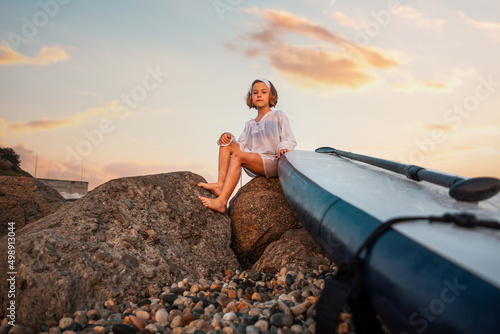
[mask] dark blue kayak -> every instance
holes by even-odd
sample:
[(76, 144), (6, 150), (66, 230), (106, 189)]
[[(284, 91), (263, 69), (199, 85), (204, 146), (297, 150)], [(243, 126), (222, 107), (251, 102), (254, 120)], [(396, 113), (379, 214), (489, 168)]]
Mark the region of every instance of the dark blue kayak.
[[(500, 333), (500, 231), (484, 228), (467, 228), (418, 220), (394, 226), (378, 238), (366, 254), (363, 270), (367, 289), (375, 310), (392, 333)], [(411, 181), (403, 176), (361, 163), (334, 156), (305, 151), (293, 151), (280, 158), (279, 177), (285, 195), (304, 226), (336, 265), (347, 261), (378, 226), (391, 219), (408, 216), (424, 216), (466, 212), (480, 219), (500, 221), (500, 195), (478, 203), (461, 202), (449, 197), (446, 189), (429, 183)]]

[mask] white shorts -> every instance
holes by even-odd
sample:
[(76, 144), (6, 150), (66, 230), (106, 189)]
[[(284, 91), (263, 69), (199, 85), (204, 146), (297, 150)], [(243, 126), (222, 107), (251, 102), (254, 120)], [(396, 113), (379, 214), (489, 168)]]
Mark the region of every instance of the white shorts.
[[(276, 177), (278, 176), (278, 161), (277, 157), (273, 156), (262, 154), (259, 153), (263, 161), (263, 168), (264, 166), (265, 175), (267, 178)], [(250, 177), (255, 177), (259, 175), (257, 174), (256, 174), (244, 167), (243, 168), (245, 171)]]

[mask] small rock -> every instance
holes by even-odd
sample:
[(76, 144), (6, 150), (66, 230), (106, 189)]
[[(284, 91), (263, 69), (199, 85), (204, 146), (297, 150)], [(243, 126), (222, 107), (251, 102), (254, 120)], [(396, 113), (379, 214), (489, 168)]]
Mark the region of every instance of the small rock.
[(226, 320), (230, 321), (234, 321), (237, 317), (236, 313), (232, 312), (230, 312), (225, 314), (224, 313), (223, 319)]
[(142, 310), (138, 310), (135, 314), (136, 318), (137, 316), (138, 318), (146, 321), (150, 319), (150, 316), (148, 312)]
[[(51, 329), (50, 327), (49, 334), (61, 334), (61, 331), (59, 327), (52, 327)], [(14, 326), (17, 327), (19, 326)]]
[(292, 315), (292, 313), (290, 309), (283, 301), (279, 300), (278, 300), (277, 304), (280, 310), (286, 315)]
[(89, 320), (86, 315), (82, 314), (83, 315), (78, 315), (74, 318), (74, 322), (78, 323), (83, 326), (85, 326)]
[(258, 320), (254, 325), (259, 328), (260, 331), (263, 332), (269, 329), (269, 323), (265, 320)]
[(249, 334), (260, 334), (260, 330), (257, 326), (251, 325), (252, 326), (247, 326), (246, 329), (246, 333)]
[(176, 328), (180, 326), (181, 324), (181, 320), (183, 318), (179, 315), (178, 315), (174, 317), (171, 322), (170, 325), (171, 328)]
[(162, 297), (164, 301), (170, 304), (173, 304), (175, 300), (176, 300), (178, 296), (176, 294), (170, 293), (168, 294), (162, 296), (164, 297)]
[(158, 327), (156, 325), (152, 324), (148, 324), (145, 329), (147, 329), (151, 332), (155, 333), (158, 332)]
[(184, 291), (182, 288), (176, 287), (171, 289), (171, 293), (177, 295), (182, 295)]
[(298, 305), (294, 306), (290, 308), (291, 311), (294, 316), (297, 316), (301, 314), (306, 312), (312, 304), (308, 301), (306, 301)]
[(130, 315), (129, 314), (128, 319), (138, 330), (140, 330), (144, 329), (147, 325), (146, 321), (137, 317), (138, 316)]
[(270, 319), (271, 326), (272, 325), (273, 325), (279, 328), (280, 327), (286, 326), (289, 327), (293, 324), (293, 320), (291, 316), (281, 313), (277, 313), (273, 315), (272, 315)]
[(197, 320), (196, 316), (195, 316), (191, 314), (187, 314), (181, 318), (181, 327), (184, 327), (188, 325), (192, 322), (196, 320)]
[(156, 312), (155, 317), (156, 321), (161, 323), (164, 322), (168, 321), (168, 316), (169, 316), (167, 311), (163, 309), (161, 309)]
[(103, 334), (107, 333), (106, 332), (105, 328), (102, 326), (96, 326), (92, 328), (94, 329), (93, 330), (98, 333)]
[(251, 299), (256, 301), (258, 302), (262, 302), (262, 296), (258, 293), (254, 293), (251, 298)]
[(134, 334), (138, 332), (137, 329), (133, 328), (133, 327), (123, 324), (116, 324), (112, 326), (112, 330), (114, 334)]
[(113, 313), (115, 314), (111, 314), (108, 318), (108, 322), (109, 321), (117, 323), (120, 322), (121, 324), (122, 320), (122, 314), (120, 313)]
[(226, 296), (221, 296), (219, 301), (220, 305), (224, 308), (228, 306), (230, 302), (234, 301), (233, 300), (233, 299), (225, 297)]
[(65, 330), (67, 328), (73, 323), (73, 319), (68, 317), (63, 317), (65, 318), (61, 318), (59, 322), (59, 327), (61, 330)]
[(88, 319), (93, 320), (98, 320), (99, 318), (99, 314), (97, 310), (96, 309), (92, 309), (88, 311), (86, 315)]
[(83, 330), (83, 326), (80, 324), (76, 322), (74, 322), (68, 327), (64, 333), (67, 331), (80, 332)]
[(203, 333), (207, 333), (213, 330), (213, 328), (209, 322), (202, 320), (201, 320), (197, 323), (196, 328), (197, 329), (195, 330), (200, 331)]
[(237, 296), (237, 291), (234, 289), (228, 289), (228, 298), (235, 299), (239, 296)]

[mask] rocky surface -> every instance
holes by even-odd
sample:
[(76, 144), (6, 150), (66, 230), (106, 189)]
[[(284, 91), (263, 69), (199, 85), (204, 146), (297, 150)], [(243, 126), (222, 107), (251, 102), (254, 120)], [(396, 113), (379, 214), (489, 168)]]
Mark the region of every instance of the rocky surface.
[(289, 230), (278, 240), (267, 246), (264, 253), (256, 263), (252, 266), (251, 270), (257, 272), (263, 272), (274, 273), (283, 268), (287, 269), (288, 271), (303, 272), (312, 270), (321, 266), (330, 266), (332, 263), (325, 255), (323, 251), (310, 235), (304, 228)]
[[(183, 280), (164, 287), (162, 293), (134, 302), (119, 302), (113, 298), (103, 301), (98, 301), (86, 309), (76, 309), (59, 317), (48, 316), (44, 321), (33, 323), (24, 323), (11, 328), (3, 321), (1, 331), (7, 333), (36, 333), (67, 334), (80, 333), (85, 334), (108, 333), (156, 333), (191, 334), (198, 333), (223, 334), (270, 333), (315, 334), (315, 323), (316, 305), (324, 285), (325, 278), (332, 274), (333, 267), (319, 266), (318, 268), (305, 272), (288, 271), (284, 268), (275, 274), (246, 271), (242, 272), (226, 270), (223, 277), (213, 279)], [(338, 333), (344, 334), (353, 333), (352, 314), (341, 312)]]
[(0, 236), (7, 234), (7, 222), (14, 222), (19, 229), (26, 225), (53, 213), (63, 206), (66, 202), (64, 198), (53, 188), (44, 184), (36, 179), (28, 177), (0, 176)]
[[(166, 284), (186, 279), (209, 279), (221, 273), (224, 269), (237, 270), (239, 265), (233, 252), (229, 247), (231, 236), (230, 220), (227, 214), (221, 215), (203, 207), (197, 196), (212, 196), (209, 192), (196, 186), (203, 178), (189, 171), (112, 180), (91, 191), (83, 198), (62, 208), (53, 214), (21, 229), (16, 229), (15, 253), (17, 322), (29, 322), (44, 321), (52, 314), (59, 318), (66, 312), (92, 308), (96, 301), (114, 298), (134, 303), (151, 296), (159, 295)], [(1, 310), (0, 316), (4, 317), (7, 303), (7, 284), (1, 284), (0, 289)], [(0, 242), (0, 254), (6, 254), (7, 242), (5, 236)], [(0, 271), (0, 281), (5, 282), (7, 278), (7, 270)], [(0, 257), (0, 268), (7, 268), (6, 257)]]
[(241, 188), (233, 198), (230, 203), (228, 214), (231, 219), (232, 233), (232, 247), (239, 261), (243, 268), (250, 268), (260, 257), (268, 245), (278, 239), (289, 230), (303, 227), (285, 198), (278, 178), (274, 178), (256, 177)]

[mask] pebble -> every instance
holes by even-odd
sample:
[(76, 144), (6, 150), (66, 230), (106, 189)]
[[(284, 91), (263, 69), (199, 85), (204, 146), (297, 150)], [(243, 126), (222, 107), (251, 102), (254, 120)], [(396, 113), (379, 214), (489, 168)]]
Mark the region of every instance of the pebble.
[(73, 319), (68, 317), (63, 317), (65, 318), (61, 318), (59, 322), (59, 326), (61, 330), (65, 330), (67, 328), (73, 323)]
[(260, 334), (260, 330), (257, 326), (253, 326), (253, 325), (251, 326), (247, 326), (246, 329), (246, 333), (249, 334)]
[(278, 327), (282, 327), (284, 326), (288, 327), (292, 326), (293, 322), (293, 321), (292, 317), (286, 314), (280, 313), (276, 313), (271, 316), (270, 321), (271, 325)]
[(155, 317), (156, 321), (160, 323), (168, 321), (168, 316), (169, 316), (168, 312), (164, 309), (161, 309), (156, 312)]
[[(190, 281), (186, 279), (161, 288), (161, 293), (134, 303), (126, 300), (122, 302), (116, 299), (95, 302), (93, 308), (64, 314), (60, 317), (52, 317), (40, 324), (32, 324), (30, 328), (39, 328), (43, 333), (56, 334), (70, 334), (75, 333), (88, 334), (131, 333), (146, 334), (150, 333), (187, 334), (217, 333), (226, 334), (247, 334), (274, 333), (315, 334), (315, 307), (324, 286), (324, 278), (333, 273), (334, 268), (323, 267), (306, 272), (288, 271), (284, 268), (275, 274), (225, 270), (223, 276)], [(355, 333), (352, 324), (352, 314), (342, 312), (338, 332), (345, 333)], [(22, 327), (7, 329), (6, 322), (2, 322), (0, 333), (17, 333)]]

